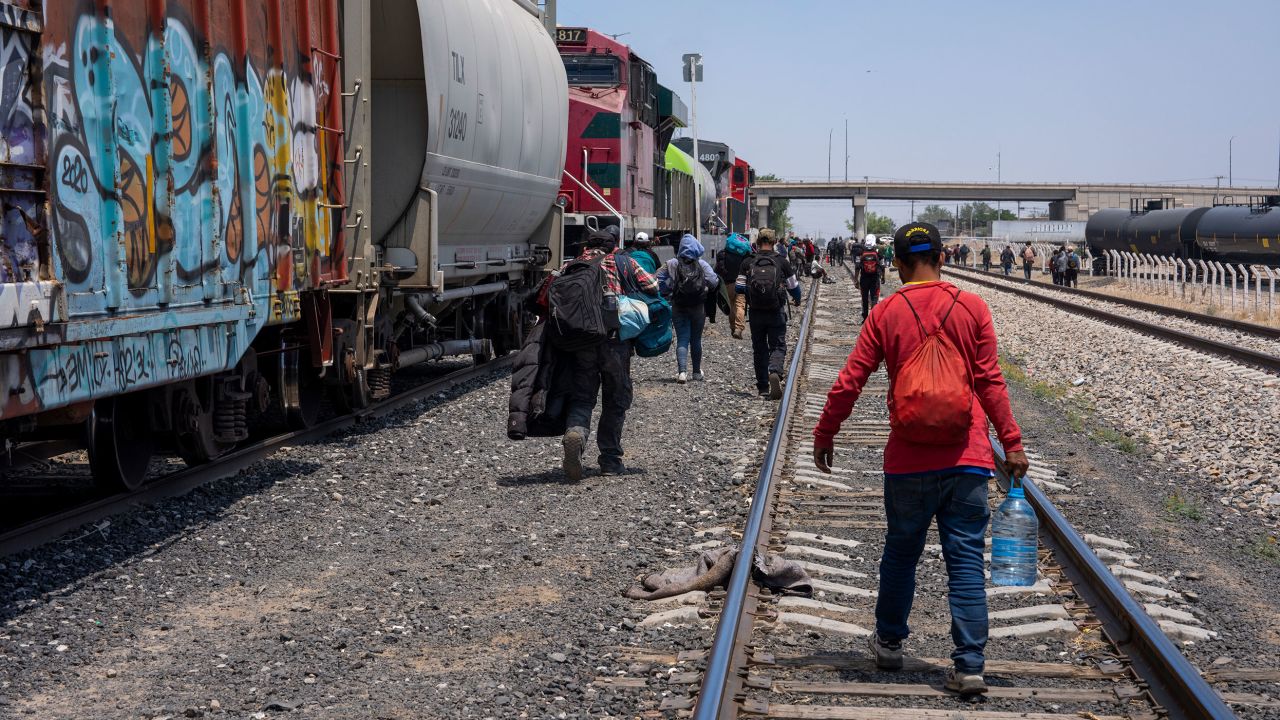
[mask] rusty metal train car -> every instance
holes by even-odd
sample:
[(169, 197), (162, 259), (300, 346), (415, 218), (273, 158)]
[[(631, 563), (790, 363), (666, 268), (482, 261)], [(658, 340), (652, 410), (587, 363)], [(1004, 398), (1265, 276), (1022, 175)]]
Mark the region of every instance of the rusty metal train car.
[(154, 452), (175, 452), (190, 463), (207, 462), (230, 450), (261, 423), (314, 424), (325, 395), (339, 407), (359, 406), (389, 392), (389, 376), (398, 368), (456, 353), (484, 358), (519, 344), (524, 322), (521, 301), (562, 253), (562, 210), (555, 203), (565, 159), (568, 97), (564, 66), (536, 6), (525, 0), (6, 0), (0, 3), (0, 200), (4, 204), (0, 236), (0, 437), (9, 449), (33, 439), (84, 437), (96, 478), (129, 488), (142, 482)]

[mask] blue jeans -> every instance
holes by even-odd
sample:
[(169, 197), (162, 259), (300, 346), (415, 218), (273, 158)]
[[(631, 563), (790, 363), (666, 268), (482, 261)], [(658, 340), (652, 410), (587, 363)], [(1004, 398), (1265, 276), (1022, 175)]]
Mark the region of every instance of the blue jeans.
[(924, 547), (931, 520), (936, 519), (948, 575), (952, 638), (955, 648), (951, 656), (957, 671), (981, 674), (984, 668), (984, 650), (988, 636), (988, 618), (984, 574), (984, 536), (989, 517), (987, 498), (988, 478), (981, 475), (949, 471), (886, 479), (884, 493), (887, 522), (886, 544), (880, 565), (880, 583), (876, 611), (876, 631), (883, 640), (890, 642), (904, 640), (910, 633), (908, 623), (916, 582), (916, 566)]
[(687, 372), (690, 353), (692, 355), (692, 372), (697, 373), (701, 371), (702, 355), (702, 339), (706, 318), (706, 314), (703, 304), (689, 307), (672, 306), (672, 320), (676, 337), (676, 355), (679, 372)]

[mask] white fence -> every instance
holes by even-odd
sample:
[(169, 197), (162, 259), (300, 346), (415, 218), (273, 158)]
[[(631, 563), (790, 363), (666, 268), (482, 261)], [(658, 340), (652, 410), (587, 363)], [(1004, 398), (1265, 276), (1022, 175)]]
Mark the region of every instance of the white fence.
[[(1167, 296), (1188, 303), (1202, 303), (1213, 307), (1251, 314), (1254, 318), (1272, 320), (1276, 311), (1275, 290), (1280, 270), (1264, 266), (1201, 261), (1111, 250), (1101, 255), (1098, 262), (1085, 246), (1076, 249), (1081, 258), (1081, 273), (1116, 277), (1121, 288), (1146, 294)], [(947, 246), (962, 245), (970, 249), (963, 263), (954, 256), (952, 262), (970, 267), (981, 267), (981, 248), (988, 244), (992, 252), (992, 268), (1000, 267), (999, 257), (1005, 246), (1011, 246), (1015, 254), (1014, 272), (1020, 272), (1022, 267), (1021, 253), (1026, 247), (1009, 243), (1006, 238), (948, 237), (943, 240)], [(1056, 246), (1045, 243), (1033, 243), (1038, 271), (1049, 273), (1048, 263)]]
[(1275, 269), (1265, 266), (1191, 260), (1111, 250), (1106, 253), (1106, 273), (1118, 278), (1122, 286), (1143, 292), (1177, 298), (1185, 302), (1202, 302), (1212, 306), (1251, 314), (1256, 318), (1272, 319), (1276, 310), (1275, 293), (1278, 274)]

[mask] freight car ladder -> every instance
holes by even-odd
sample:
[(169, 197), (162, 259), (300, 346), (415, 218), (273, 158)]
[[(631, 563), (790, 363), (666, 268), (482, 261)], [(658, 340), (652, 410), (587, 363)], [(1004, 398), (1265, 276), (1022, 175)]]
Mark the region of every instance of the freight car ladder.
[(42, 12), (40, 0), (6, 0), (0, 3), (0, 77), (0, 147), (0, 325), (0, 337), (11, 332), (26, 334), (29, 327), (42, 334), (46, 323), (56, 320), (54, 296), (59, 290), (49, 241), (46, 211), (46, 155), (42, 141), (46, 134), (42, 87), (41, 54)]

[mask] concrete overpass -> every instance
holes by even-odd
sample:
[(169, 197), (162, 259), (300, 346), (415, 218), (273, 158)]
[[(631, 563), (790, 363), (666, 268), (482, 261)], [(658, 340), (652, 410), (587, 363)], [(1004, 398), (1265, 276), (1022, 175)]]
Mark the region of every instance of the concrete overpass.
[(868, 200), (909, 200), (946, 202), (1048, 202), (1051, 220), (1083, 221), (1098, 210), (1106, 208), (1129, 208), (1132, 199), (1172, 199), (1172, 207), (1199, 207), (1227, 201), (1246, 202), (1250, 196), (1280, 194), (1275, 188), (1157, 185), (1119, 184), (872, 181), (868, 182), (762, 182), (752, 188), (757, 215), (757, 227), (768, 227), (770, 203), (774, 200), (848, 199), (852, 205), (859, 238), (865, 234), (865, 213)]

